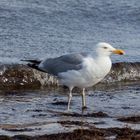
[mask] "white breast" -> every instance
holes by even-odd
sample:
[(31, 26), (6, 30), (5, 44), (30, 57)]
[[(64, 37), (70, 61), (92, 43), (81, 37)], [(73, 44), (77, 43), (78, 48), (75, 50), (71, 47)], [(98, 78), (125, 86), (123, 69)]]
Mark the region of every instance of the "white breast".
[(111, 62), (110, 59), (103, 58), (101, 61), (101, 59), (99, 60), (94, 60), (93, 58), (89, 57), (88, 57), (83, 60), (83, 68), (77, 71), (78, 70), (70, 70), (66, 72), (60, 73), (61, 77), (63, 77), (60, 81), (60, 83), (65, 85), (69, 87), (71, 86), (72, 87), (78, 87), (82, 88), (89, 87), (94, 85), (103, 79), (110, 70), (111, 66)]

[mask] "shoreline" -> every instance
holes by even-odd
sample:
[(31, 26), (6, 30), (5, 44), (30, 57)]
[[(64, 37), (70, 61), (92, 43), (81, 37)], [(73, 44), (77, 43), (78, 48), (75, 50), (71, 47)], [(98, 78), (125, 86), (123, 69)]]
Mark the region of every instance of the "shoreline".
[(67, 105), (67, 96), (66, 94), (67, 90), (63, 89), (56, 89), (28, 90), (1, 91), (0, 98), (0, 118), (1, 121), (0, 126), (0, 140), (15, 140), (19, 139), (28, 140), (32, 140), (39, 139), (37, 140), (49, 139), (54, 140), (52, 139), (61, 140), (66, 139), (70, 140), (74, 138), (77, 140), (83, 139), (92, 140), (93, 138), (102, 139), (118, 139), (120, 140), (124, 138), (130, 139), (135, 138), (140, 138), (140, 127), (139, 104), (139, 99), (140, 89), (139, 85), (127, 85), (109, 89), (95, 90), (94, 92), (92, 88), (87, 91), (86, 99), (88, 108), (83, 112), (81, 109), (81, 97), (79, 93), (78, 94), (74, 93), (72, 100), (71, 108), (71, 112), (65, 112)]
[[(81, 107), (81, 101), (80, 90), (76, 88), (74, 90), (74, 95), (72, 99), (72, 110), (70, 113), (66, 113), (65, 110), (67, 106), (67, 95), (68, 89), (58, 85), (57, 80), (44, 73), (39, 72), (31, 69), (26, 66), (22, 65), (12, 65), (1, 68), (1, 82), (7, 78), (7, 80), (1, 86), (0, 99), (0, 140), (15, 140), (19, 139), (26, 140), (45, 140), (43, 139), (52, 140), (62, 140), (66, 139), (69, 140), (73, 139), (80, 140), (82, 139), (87, 140), (92, 140), (93, 138), (100, 139), (117, 139), (121, 140), (128, 139), (140, 139), (140, 119), (139, 112), (140, 88), (139, 86), (140, 82), (139, 63), (132, 65), (131, 69), (123, 69), (124, 65), (128, 67), (129, 64), (120, 64), (113, 64), (118, 66), (113, 66), (111, 73), (100, 83), (93, 87), (87, 89), (87, 93), (86, 97), (88, 109), (82, 112)], [(117, 79), (117, 74), (119, 77), (124, 76), (122, 79)], [(47, 83), (44, 83), (47, 77)], [(127, 71), (127, 75), (123, 74)], [(128, 80), (126, 78), (127, 76)]]
[(30, 136), (24, 135), (16, 135), (12, 137), (2, 135), (0, 136), (0, 140), (15, 140), (19, 139), (26, 140), (45, 140), (43, 139), (52, 140), (70, 140), (74, 139), (75, 140), (79, 140), (83, 139), (84, 140), (101, 139), (122, 140), (127, 139), (125, 140), (132, 139), (140, 139), (140, 130), (134, 130), (128, 127), (120, 128), (112, 128), (104, 129), (93, 127), (94, 128), (86, 129), (77, 129), (72, 132), (60, 133), (57, 134), (43, 135)]

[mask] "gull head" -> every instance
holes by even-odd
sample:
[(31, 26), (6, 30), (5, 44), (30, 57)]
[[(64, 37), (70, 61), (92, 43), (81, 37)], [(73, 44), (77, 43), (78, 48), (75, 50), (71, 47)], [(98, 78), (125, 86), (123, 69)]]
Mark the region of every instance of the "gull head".
[(126, 53), (122, 50), (118, 49), (117, 49), (113, 47), (109, 44), (104, 42), (101, 42), (97, 44), (97, 50), (96, 50), (98, 54), (98, 55), (103, 56), (110, 56), (112, 54), (117, 54), (122, 55)]

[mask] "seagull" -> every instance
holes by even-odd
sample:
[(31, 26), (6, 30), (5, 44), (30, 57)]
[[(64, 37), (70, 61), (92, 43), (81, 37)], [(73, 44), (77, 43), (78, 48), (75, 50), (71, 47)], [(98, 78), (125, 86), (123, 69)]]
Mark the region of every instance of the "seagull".
[(84, 52), (80, 53), (76, 53), (64, 55), (60, 56), (60, 57), (45, 59), (41, 61), (31, 60), (24, 60), (29, 62), (28, 65), (30, 67), (36, 69), (40, 71), (45, 72), (51, 75), (57, 76), (58, 79), (60, 84), (64, 85), (69, 88), (68, 104), (67, 109), (69, 112), (72, 95), (72, 91), (74, 87), (78, 87), (78, 88), (82, 89), (82, 108), (86, 108), (85, 92), (85, 88), (91, 87), (101, 81), (109, 72), (111, 68), (112, 64), (110, 57), (111, 54), (117, 54), (122, 55), (126, 53), (122, 50), (118, 49), (116, 49), (109, 44), (104, 42), (101, 42), (96, 45), (97, 46), (96, 51), (96, 57)]

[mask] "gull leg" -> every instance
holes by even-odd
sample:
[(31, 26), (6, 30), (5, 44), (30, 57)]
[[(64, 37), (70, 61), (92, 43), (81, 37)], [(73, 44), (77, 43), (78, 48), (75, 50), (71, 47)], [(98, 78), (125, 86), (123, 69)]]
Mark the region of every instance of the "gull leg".
[(86, 105), (85, 92), (85, 88), (83, 88), (82, 91), (82, 109), (86, 109), (87, 108)]
[(72, 98), (72, 91), (73, 87), (69, 88), (70, 92), (69, 91), (68, 102), (68, 106), (67, 110), (69, 111), (70, 107), (70, 103)]

